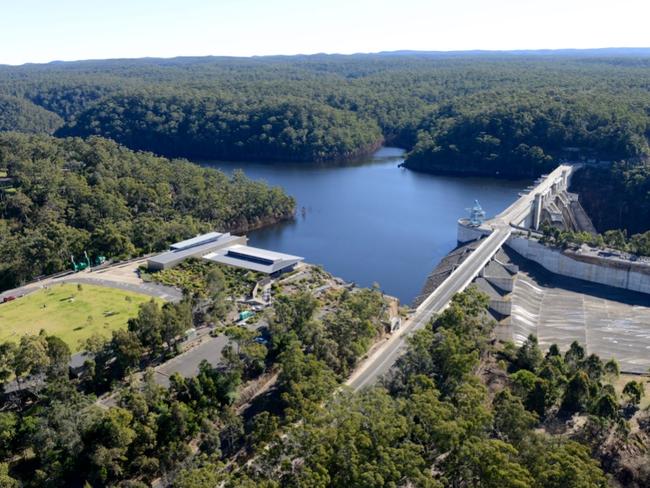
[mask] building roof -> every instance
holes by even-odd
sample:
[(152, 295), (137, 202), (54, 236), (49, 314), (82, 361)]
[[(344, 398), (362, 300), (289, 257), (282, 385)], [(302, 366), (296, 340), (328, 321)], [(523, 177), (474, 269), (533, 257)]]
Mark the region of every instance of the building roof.
[(262, 249), (243, 245), (236, 245), (220, 249), (205, 256), (204, 259), (219, 263), (243, 268), (270, 274), (302, 261), (304, 258), (297, 256)]
[(209, 242), (213, 242), (219, 239), (224, 234), (217, 232), (211, 232), (204, 234), (200, 235), (172, 244), (170, 247), (171, 250), (181, 250), (200, 245)]
[(189, 247), (187, 247), (180, 249), (175, 249), (159, 254), (148, 259), (149, 262), (161, 264), (163, 265), (190, 257), (199, 256), (203, 253), (207, 254), (213, 251), (215, 246), (223, 246), (228, 244), (228, 242), (240, 240), (240, 236), (234, 236), (229, 234), (220, 234), (218, 239)]

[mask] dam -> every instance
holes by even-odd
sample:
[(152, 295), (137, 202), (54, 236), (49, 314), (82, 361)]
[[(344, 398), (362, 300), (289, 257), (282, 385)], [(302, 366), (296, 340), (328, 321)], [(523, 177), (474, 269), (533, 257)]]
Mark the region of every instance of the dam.
[(520, 198), (504, 211), (492, 219), (482, 221), (464, 217), (458, 221), (458, 247), (442, 260), (430, 275), (422, 293), (415, 303), (419, 307), (469, 257), (487, 244), (488, 237), (503, 229), (504, 221), (509, 224), (499, 249), (495, 249), (487, 263), (478, 272), (471, 282), (490, 297), (490, 311), (499, 323), (498, 338), (521, 344), (531, 333), (537, 337), (543, 348), (555, 343), (564, 350), (574, 341), (580, 342), (589, 354), (594, 353), (606, 359), (617, 358), (624, 372), (647, 373), (650, 364), (650, 260), (613, 250), (592, 248), (586, 245), (562, 249), (545, 244), (540, 229), (545, 224), (562, 229), (595, 233), (594, 227), (579, 202), (579, 196), (569, 192), (571, 176), (580, 166), (562, 165), (550, 174), (542, 176), (536, 183), (521, 193)]
[(578, 196), (569, 192), (571, 177), (580, 165), (562, 164), (520, 193), (518, 199), (495, 217), (485, 220), (479, 207), (472, 210), (471, 217), (458, 220), (458, 247), (444, 258), (428, 277), (422, 292), (414, 302), (411, 314), (401, 327), (356, 370), (346, 383), (355, 391), (370, 385), (389, 371), (406, 349), (409, 335), (426, 326), (434, 316), (447, 307), (453, 295), (474, 284), (489, 297), (489, 309), (498, 322), (497, 337), (520, 344), (531, 334), (536, 335), (542, 348), (555, 344), (563, 351), (574, 341), (581, 343), (589, 354), (596, 354), (605, 360), (616, 357), (623, 372), (643, 374), (650, 368), (650, 263), (631, 256), (581, 248), (572, 251), (545, 246), (540, 241), (540, 227), (547, 223), (568, 229), (593, 232), (593, 226), (579, 203)]
[[(489, 264), (517, 229), (524, 229), (526, 225), (535, 225), (535, 215), (541, 215), (543, 205), (551, 201), (560, 192), (565, 191), (568, 187), (574, 167), (570, 165), (561, 165), (551, 173), (542, 177), (527, 192), (522, 192), (517, 200), (497, 216), (489, 220), (475, 219), (461, 219), (458, 223), (458, 242), (469, 243), (462, 249), (458, 261), (449, 267), (447, 272), (437, 275), (440, 279), (422, 295), (418, 299), (410, 316), (392, 338), (373, 354), (346, 383), (354, 389), (358, 390), (372, 383), (389, 371), (392, 366), (406, 349), (408, 335), (425, 326), (437, 314), (446, 308), (454, 295), (469, 286)], [(491, 305), (496, 306), (496, 301), (491, 301)]]

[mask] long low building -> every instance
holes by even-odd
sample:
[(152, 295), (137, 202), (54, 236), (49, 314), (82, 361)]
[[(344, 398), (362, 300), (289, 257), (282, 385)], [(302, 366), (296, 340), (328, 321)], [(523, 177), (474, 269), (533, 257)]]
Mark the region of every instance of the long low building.
[(158, 271), (170, 268), (189, 258), (200, 258), (215, 251), (229, 246), (238, 245), (245, 245), (248, 240), (246, 236), (236, 236), (226, 233), (211, 232), (211, 233), (202, 235), (170, 245), (170, 250), (152, 257), (147, 260), (148, 269), (154, 271)]
[(189, 258), (198, 258), (221, 264), (247, 269), (271, 275), (276, 275), (294, 268), (297, 263), (303, 261), (302, 257), (246, 246), (248, 239), (244, 236), (236, 236), (226, 233), (211, 232), (207, 234), (197, 236), (171, 245), (169, 251), (159, 254), (148, 259), (147, 263), (149, 270), (158, 271), (170, 268)]
[(297, 263), (303, 261), (302, 257), (270, 251), (244, 245), (236, 245), (220, 249), (203, 257), (207, 260), (226, 265), (253, 270), (259, 272), (272, 275), (293, 269)]

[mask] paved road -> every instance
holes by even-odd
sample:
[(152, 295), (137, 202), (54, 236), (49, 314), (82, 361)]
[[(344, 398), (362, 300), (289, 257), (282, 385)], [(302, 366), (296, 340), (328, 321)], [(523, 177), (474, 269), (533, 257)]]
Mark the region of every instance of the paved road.
[(42, 288), (46, 285), (49, 285), (55, 281), (54, 279), (50, 278), (44, 278), (43, 280), (36, 282), (31, 283), (17, 288), (0, 292), (0, 301), (8, 296), (12, 296), (16, 297), (23, 296), (38, 290)]
[(54, 281), (57, 282), (77, 283), (102, 286), (124, 290), (151, 296), (161, 298), (167, 301), (176, 302), (182, 300), (182, 292), (175, 288), (152, 283), (145, 282), (138, 284), (117, 281), (96, 277), (89, 274), (77, 274)]
[(156, 368), (155, 369), (155, 382), (160, 385), (165, 387), (169, 387), (169, 378), (173, 373), (178, 373), (185, 378), (190, 378), (196, 376), (199, 371), (199, 365), (203, 360), (207, 360), (212, 366), (216, 366), (221, 360), (221, 356), (223, 349), (229, 341), (229, 338), (224, 335), (220, 335), (216, 337), (210, 337), (204, 342), (173, 358)]
[(488, 224), (495, 222), (506, 224), (518, 225), (525, 216), (531, 209), (536, 193), (543, 193), (551, 187), (562, 175), (563, 171), (568, 171), (569, 175), (576, 169), (577, 165), (566, 165), (564, 164), (559, 166), (554, 170), (542, 181), (533, 189), (529, 193), (522, 196), (493, 219), (486, 222)]
[[(169, 378), (173, 373), (178, 373), (185, 378), (190, 378), (198, 375), (200, 363), (205, 359), (215, 368), (221, 361), (223, 348), (228, 344), (229, 338), (224, 334), (214, 337), (209, 337), (209, 329), (201, 329), (198, 331), (199, 337), (203, 338), (200, 344), (191, 347), (186, 351), (155, 368), (155, 382), (165, 387), (169, 387)], [(263, 318), (254, 323), (244, 325), (250, 330), (258, 330), (269, 325), (266, 320)], [(195, 342), (197, 337), (190, 340)]]
[(560, 165), (543, 180), (529, 193), (521, 197), (493, 219), (486, 221), (484, 226), (492, 232), (473, 253), (418, 307), (413, 315), (400, 330), (374, 352), (354, 373), (346, 383), (356, 391), (371, 384), (387, 373), (404, 351), (407, 345), (407, 337), (413, 332), (425, 326), (435, 314), (439, 313), (447, 306), (453, 295), (464, 290), (507, 240), (511, 232), (511, 224), (517, 225), (531, 209), (536, 193), (545, 192), (561, 177), (563, 172), (575, 170), (571, 165)]
[(49, 286), (59, 283), (77, 283), (109, 287), (160, 298), (167, 301), (176, 302), (182, 300), (182, 291), (172, 287), (141, 281), (135, 274), (135, 269), (127, 271), (133, 271), (133, 277), (124, 274), (123, 276), (111, 271), (139, 264), (139, 262), (117, 263), (106, 268), (84, 272), (71, 273), (41, 280), (12, 290), (8, 290), (0, 293), (0, 301), (6, 296), (23, 296), (41, 289), (45, 286)]
[(347, 382), (355, 391), (373, 383), (387, 372), (394, 364), (404, 351), (407, 344), (407, 337), (413, 332), (425, 326), (435, 314), (440, 312), (447, 306), (453, 295), (465, 289), (473, 280), (477, 274), (500, 248), (510, 235), (510, 227), (501, 225), (443, 282), (416, 310), (411, 319), (375, 354), (369, 359), (367, 364), (363, 364), (355, 374)]

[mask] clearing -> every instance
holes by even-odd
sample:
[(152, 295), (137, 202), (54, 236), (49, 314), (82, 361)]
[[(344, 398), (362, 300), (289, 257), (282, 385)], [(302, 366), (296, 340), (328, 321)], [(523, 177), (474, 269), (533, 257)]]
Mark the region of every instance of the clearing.
[(97, 333), (108, 338), (112, 331), (126, 326), (128, 319), (136, 315), (139, 305), (152, 298), (148, 296), (114, 288), (83, 284), (62, 283), (52, 285), (10, 302), (0, 304), (0, 341), (18, 341), (23, 334), (38, 334), (42, 328), (49, 334), (58, 336), (67, 343), (74, 353), (80, 350), (80, 342)]

